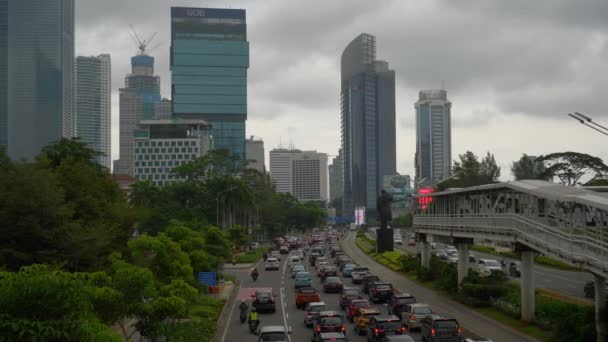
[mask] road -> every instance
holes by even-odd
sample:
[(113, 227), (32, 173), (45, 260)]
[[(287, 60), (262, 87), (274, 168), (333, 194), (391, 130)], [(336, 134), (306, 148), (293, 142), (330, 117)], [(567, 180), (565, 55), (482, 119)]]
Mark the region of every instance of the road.
[[(258, 288), (272, 288), (276, 296), (277, 309), (274, 314), (266, 313), (260, 314), (261, 326), (270, 325), (286, 325), (292, 328), (291, 342), (306, 342), (311, 341), (312, 329), (304, 326), (304, 310), (295, 308), (295, 295), (293, 284), (286, 261), (287, 257), (282, 257), (280, 271), (264, 271), (262, 263), (257, 267), (261, 274), (256, 283), (252, 281), (247, 270), (229, 270), (230, 273), (236, 275), (241, 282), (239, 297), (250, 301), (250, 294)], [(224, 340), (226, 342), (240, 341), (238, 342), (256, 341), (255, 335), (249, 333), (247, 323), (241, 324), (239, 320), (239, 310), (235, 307), (231, 315)], [(327, 294), (320, 291), (321, 299), (327, 304), (328, 309), (343, 312), (339, 305), (340, 294), (336, 293)], [(366, 336), (357, 336), (354, 330), (354, 325), (347, 321), (347, 336), (353, 342), (367, 342)], [(318, 290), (322, 290), (322, 285), (315, 272), (313, 277), (313, 286)], [(352, 284), (350, 278), (342, 278), (345, 286), (351, 287), (360, 286)], [(388, 312), (386, 306), (379, 304), (374, 306), (382, 313)], [(420, 332), (415, 332), (410, 335), (417, 341), (421, 341)], [(307, 265), (307, 270), (314, 273), (314, 268)]]
[[(584, 298), (584, 286), (586, 282), (594, 280), (592, 274), (587, 272), (567, 271), (535, 264), (534, 267), (534, 273), (536, 288), (541, 288), (565, 294), (576, 297)], [(479, 257), (493, 259), (500, 261), (501, 257), (494, 255), (471, 250), (469, 254)], [(416, 254), (416, 247), (395, 245), (395, 249), (412, 254)], [(515, 261), (517, 259), (505, 258), (506, 262)], [(520, 278), (511, 277), (512, 280), (519, 282)], [(404, 243), (408, 240), (404, 238)], [(375, 236), (369, 236), (373, 238)]]

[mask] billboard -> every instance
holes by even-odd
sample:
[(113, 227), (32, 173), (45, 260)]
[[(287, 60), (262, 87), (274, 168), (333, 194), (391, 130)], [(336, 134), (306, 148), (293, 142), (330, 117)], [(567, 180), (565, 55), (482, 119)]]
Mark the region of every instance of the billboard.
[(420, 188), (417, 193), (421, 196), (419, 197), (418, 198), (418, 202), (420, 209), (427, 209), (429, 205), (432, 201), (432, 193), (436, 191), (435, 190), (434, 188)]
[(406, 198), (411, 194), (410, 181), (410, 177), (407, 175), (400, 175), (385, 175), (383, 178), (383, 189), (393, 197), (392, 208), (406, 208)]
[(365, 224), (365, 214), (366, 208), (364, 207), (356, 207), (355, 210), (355, 224), (358, 226)]

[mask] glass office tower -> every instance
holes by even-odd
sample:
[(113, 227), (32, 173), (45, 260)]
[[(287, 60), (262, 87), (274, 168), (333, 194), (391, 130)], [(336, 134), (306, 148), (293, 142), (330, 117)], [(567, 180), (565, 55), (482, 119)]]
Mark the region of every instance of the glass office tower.
[(342, 139), (344, 196), (343, 201), (344, 216), (353, 215), (355, 207), (366, 207), (367, 217), (376, 217), (376, 200), (382, 188), (384, 176), (396, 174), (395, 90), (395, 72), (389, 69), (387, 61), (376, 61), (375, 36), (363, 33), (353, 40), (345, 49), (341, 58), (341, 127)]
[(61, 138), (73, 136), (74, 126), (73, 118), (74, 94), (74, 0), (27, 0), (11, 1), (1, 0), (0, 8), (0, 71), (0, 144), (7, 145), (9, 156), (14, 159), (33, 159), (44, 146)]
[(227, 149), (245, 161), (245, 122), (247, 118), (247, 70), (249, 66), (249, 46), (246, 33), (246, 10), (234, 9), (192, 8), (174, 7), (171, 10), (171, 59), (173, 114), (176, 118), (202, 119), (212, 124), (212, 132), (215, 149)]

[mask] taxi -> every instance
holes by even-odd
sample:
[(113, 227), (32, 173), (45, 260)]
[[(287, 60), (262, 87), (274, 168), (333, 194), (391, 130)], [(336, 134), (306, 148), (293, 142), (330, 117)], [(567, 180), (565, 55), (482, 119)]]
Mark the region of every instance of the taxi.
[(359, 335), (363, 335), (367, 333), (368, 326), (370, 321), (372, 317), (380, 315), (380, 313), (377, 309), (373, 308), (359, 308), (354, 316), (355, 330)]

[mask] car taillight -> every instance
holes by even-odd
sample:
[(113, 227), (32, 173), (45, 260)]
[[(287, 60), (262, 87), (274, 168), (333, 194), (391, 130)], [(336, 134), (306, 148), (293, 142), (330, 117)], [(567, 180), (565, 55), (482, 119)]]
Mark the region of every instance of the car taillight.
[(319, 326), (317, 326), (317, 333), (320, 333), (321, 331), (321, 327)]
[(406, 331), (406, 327), (405, 326), (401, 326), (399, 330), (401, 331), (399, 332), (403, 332), (402, 333)]
[(378, 333), (382, 332), (382, 330), (378, 328), (375, 328), (374, 331), (375, 334), (380, 334)]
[(431, 330), (431, 335), (434, 336), (436, 335), (436, 331), (433, 327)]
[(341, 331), (344, 332), (346, 331), (346, 328), (343, 324), (341, 327)]
[(458, 327), (458, 334), (461, 335), (462, 333), (462, 328), (460, 327)]
[(414, 315), (410, 315), (409, 319), (411, 320), (409, 321), (414, 321), (415, 320), (415, 316)]

